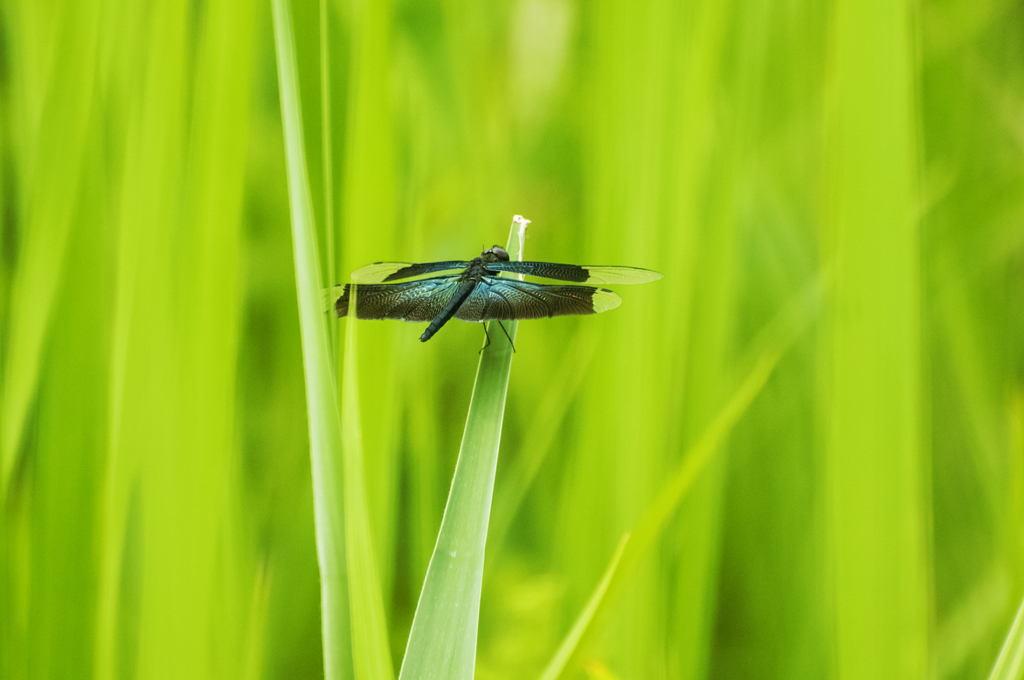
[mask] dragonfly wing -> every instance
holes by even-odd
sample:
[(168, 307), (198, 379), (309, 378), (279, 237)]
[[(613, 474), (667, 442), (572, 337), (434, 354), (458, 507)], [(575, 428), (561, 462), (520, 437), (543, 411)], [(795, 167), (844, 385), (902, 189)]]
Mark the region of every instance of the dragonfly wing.
[[(459, 275), (453, 275), (392, 284), (356, 284), (357, 319), (392, 319), (412, 322), (431, 321), (442, 311), (458, 287)], [(333, 308), (338, 317), (348, 316), (352, 283), (325, 289), (324, 296), (328, 310)]]
[(361, 268), (353, 272), (351, 278), (357, 283), (379, 283), (393, 281), (443, 271), (463, 269), (469, 265), (469, 261), (445, 261), (441, 262), (421, 263), (391, 262), (379, 262)]
[(502, 262), (487, 263), (487, 270), (496, 272), (501, 271), (577, 283), (618, 284), (638, 284), (650, 282), (663, 278), (660, 273), (647, 269), (619, 266), (608, 266), (578, 265), (542, 262), (518, 261)]
[(487, 277), (477, 285), (456, 313), (455, 317), (463, 321), (478, 322), (492, 320), (532, 319), (566, 315), (585, 315), (599, 313), (613, 309), (621, 304), (621, 298), (612, 291), (588, 286), (558, 285), (546, 285), (495, 277)]

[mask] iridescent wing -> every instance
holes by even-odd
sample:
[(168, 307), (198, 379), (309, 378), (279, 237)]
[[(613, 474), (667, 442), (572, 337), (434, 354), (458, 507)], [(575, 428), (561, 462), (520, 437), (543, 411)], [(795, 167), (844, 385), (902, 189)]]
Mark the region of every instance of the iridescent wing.
[(477, 322), (493, 320), (533, 319), (567, 315), (583, 315), (599, 313), (613, 309), (621, 304), (619, 296), (609, 290), (587, 286), (559, 285), (547, 285), (496, 277), (485, 277), (473, 290), (456, 312), (455, 317), (464, 321)]
[(445, 261), (441, 262), (421, 263), (389, 262), (379, 262), (366, 266), (354, 271), (351, 278), (355, 283), (379, 283), (393, 281), (443, 271), (464, 269), (469, 265), (469, 261)]
[[(357, 319), (391, 319), (418, 322), (433, 320), (443, 309), (458, 287), (459, 275), (453, 275), (393, 284), (356, 284)], [(352, 283), (325, 289), (323, 293), (326, 312), (333, 309), (339, 318), (348, 315)]]
[(497, 272), (502, 271), (576, 283), (619, 284), (641, 284), (664, 278), (660, 273), (647, 269), (619, 266), (606, 266), (576, 265), (542, 262), (516, 261), (502, 262), (487, 263), (486, 268), (490, 271)]

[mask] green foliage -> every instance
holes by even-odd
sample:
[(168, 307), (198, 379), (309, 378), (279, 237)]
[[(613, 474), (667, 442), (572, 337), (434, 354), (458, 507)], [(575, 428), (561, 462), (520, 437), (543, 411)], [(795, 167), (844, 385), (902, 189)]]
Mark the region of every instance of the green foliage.
[[(0, 597), (0, 678), (373, 678), (430, 676), (612, 678), (1012, 677), (1018, 673), (1024, 576), (1024, 40), (1022, 8), (1005, 0), (910, 3), (512, 0), (493, 2), (328, 0), (3, 0), (0, 4)], [(519, 323), (514, 368), (501, 330), (480, 358), (480, 327), (453, 322), (424, 344), (415, 325), (331, 320), (319, 311), (319, 290), (371, 261), (464, 259), (499, 241), (512, 214), (530, 217), (529, 259), (647, 267), (666, 275), (654, 284), (615, 288), (624, 304), (603, 315)], [(436, 559), (454, 552), (473, 566), (454, 576)]]
[[(833, 31), (834, 74), (829, 84), (825, 227), (832, 233), (825, 255), (836, 260), (830, 324), (822, 336), (822, 352), (831, 373), (830, 385), (822, 391), (820, 409), (827, 424), (825, 469), (829, 544), (832, 559), (836, 634), (836, 671), (840, 677), (922, 677), (927, 670), (927, 596), (931, 576), (926, 563), (924, 502), (926, 478), (921, 451), (921, 412), (920, 237), (915, 205), (917, 171), (909, 13), (901, 6), (839, 1)], [(868, 45), (877, 58), (863, 60), (864, 47)]]

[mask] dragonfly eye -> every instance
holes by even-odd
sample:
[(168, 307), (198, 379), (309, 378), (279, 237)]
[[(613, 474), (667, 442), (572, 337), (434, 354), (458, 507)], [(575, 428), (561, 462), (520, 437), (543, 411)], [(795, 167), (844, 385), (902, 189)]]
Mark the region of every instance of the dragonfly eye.
[(509, 261), (509, 255), (504, 249), (497, 245), (496, 245), (486, 251), (492, 253), (498, 260), (503, 261)]

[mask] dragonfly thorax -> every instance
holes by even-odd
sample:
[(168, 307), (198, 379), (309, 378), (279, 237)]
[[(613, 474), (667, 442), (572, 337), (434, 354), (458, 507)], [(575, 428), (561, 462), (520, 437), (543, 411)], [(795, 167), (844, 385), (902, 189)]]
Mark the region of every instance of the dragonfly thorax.
[(491, 254), (489, 259), (486, 251), (481, 256), (474, 258), (469, 262), (467, 267), (463, 270), (459, 276), (461, 281), (479, 282), (487, 275), (495, 276), (495, 272), (490, 272), (487, 268), (487, 263), (496, 261)]

